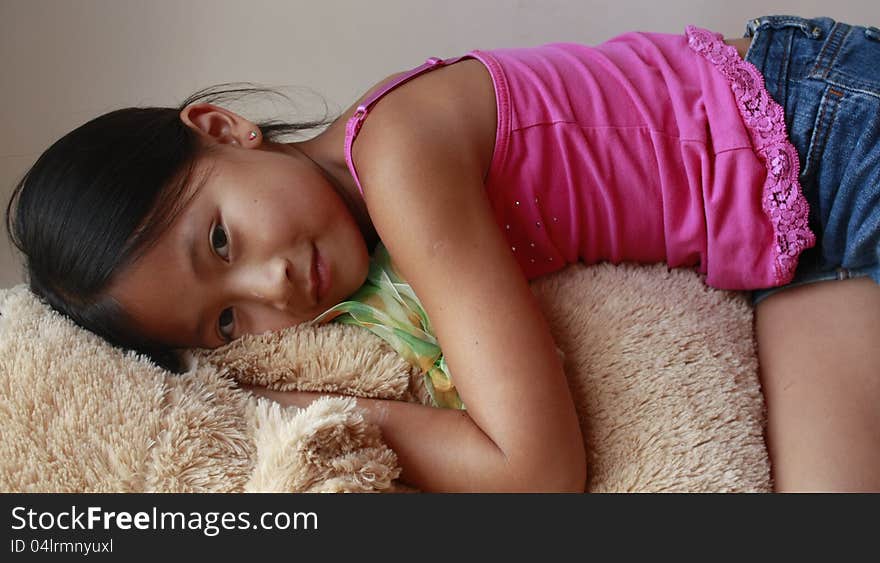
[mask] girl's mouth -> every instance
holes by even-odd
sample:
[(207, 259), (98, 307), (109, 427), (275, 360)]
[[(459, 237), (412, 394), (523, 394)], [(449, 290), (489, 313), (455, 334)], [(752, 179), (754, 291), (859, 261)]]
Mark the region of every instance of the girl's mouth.
[(313, 266), (313, 284), (315, 303), (316, 305), (321, 302), (328, 290), (330, 278), (330, 272), (328, 267), (316, 245), (314, 254), (315, 258)]

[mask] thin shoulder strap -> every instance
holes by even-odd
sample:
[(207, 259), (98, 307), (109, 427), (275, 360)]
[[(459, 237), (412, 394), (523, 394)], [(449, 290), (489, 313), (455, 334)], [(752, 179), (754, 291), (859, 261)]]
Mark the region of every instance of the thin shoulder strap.
[(372, 106), (384, 95), (391, 90), (430, 69), (454, 63), (467, 57), (467, 55), (446, 59), (442, 59), (435, 57), (430, 57), (422, 64), (388, 82), (374, 92), (357, 107), (355, 112), (347, 122), (346, 127), (345, 155), (351, 172), (363, 197), (363, 191), (351, 158), (351, 146), (362, 125), (365, 118)]
[(435, 57), (428, 58), (425, 63), (403, 74), (395, 79), (390, 81), (374, 92), (361, 104), (357, 108), (351, 119), (359, 118), (361, 121), (374, 103), (389, 91), (417, 76), (428, 69), (454, 63), (466, 57), (462, 56), (448, 59), (442, 59)]

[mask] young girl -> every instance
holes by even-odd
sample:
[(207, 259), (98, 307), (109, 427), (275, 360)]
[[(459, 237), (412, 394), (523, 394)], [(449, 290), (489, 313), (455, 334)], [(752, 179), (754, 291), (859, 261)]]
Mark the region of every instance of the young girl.
[[(174, 370), (173, 348), (220, 346), (244, 334), (275, 330), (313, 319), (357, 290), (367, 275), (369, 253), (381, 239), (426, 309), (467, 412), (383, 400), (357, 400), (399, 456), (403, 481), (427, 491), (584, 491), (586, 480), (584, 441), (555, 346), (526, 282), (578, 260), (658, 262), (697, 268), (711, 287), (754, 291), (760, 368), (768, 409), (768, 442), (777, 490), (880, 490), (880, 302), (878, 254), (880, 231), (880, 31), (824, 19), (772, 16), (749, 21), (745, 38), (733, 41), (690, 25), (683, 34), (627, 33), (594, 47), (570, 44), (471, 52), (451, 60), (436, 59), (380, 81), (321, 133), (305, 142), (276, 143), (278, 134), (322, 125), (257, 124), (194, 95), (177, 108), (131, 108), (108, 113), (74, 130), (45, 152), (17, 187), (6, 219), (15, 243), (27, 256), (30, 287), (57, 309), (115, 344), (139, 350)], [(253, 390), (285, 404), (307, 406), (317, 394)]]

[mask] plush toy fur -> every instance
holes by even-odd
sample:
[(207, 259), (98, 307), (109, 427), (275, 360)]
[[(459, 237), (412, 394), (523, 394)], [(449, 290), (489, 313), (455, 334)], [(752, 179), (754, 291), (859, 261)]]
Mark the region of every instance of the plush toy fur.
[[(414, 491), (398, 480), (400, 472), (394, 452), (382, 442), (380, 429), (365, 422), (352, 398), (324, 397), (305, 409), (283, 407), (239, 389), (235, 380), (282, 389), (295, 389), (428, 403), (428, 396), (420, 375), (382, 341), (362, 328), (333, 324), (316, 327), (301, 326), (263, 335), (245, 337), (217, 350), (189, 350), (189, 371), (178, 377), (129, 352), (122, 352), (48, 309), (22, 286), (0, 291), (0, 410), (5, 430), (0, 436), (0, 491), (83, 491), (281, 491), (374, 492)], [(577, 264), (531, 284), (564, 357), (564, 364), (582, 425), (588, 453), (590, 491), (771, 491), (769, 463), (763, 439), (763, 400), (758, 382), (751, 307), (746, 294), (710, 289), (693, 270), (670, 270), (663, 265), (600, 264), (589, 267)]]

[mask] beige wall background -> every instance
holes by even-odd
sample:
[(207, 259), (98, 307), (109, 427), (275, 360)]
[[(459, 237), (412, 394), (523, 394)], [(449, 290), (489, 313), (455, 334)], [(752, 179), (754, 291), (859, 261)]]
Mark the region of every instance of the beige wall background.
[[(247, 81), (279, 88), (293, 99), (295, 107), (279, 98), (242, 113), (253, 120), (267, 113), (290, 119), (323, 115), (325, 99), (332, 114), (343, 110), (374, 82), (389, 74), (419, 65), (429, 56), (452, 57), (476, 48), (530, 46), (553, 41), (576, 41), (593, 44), (630, 30), (681, 33), (688, 22), (715, 30), (729, 37), (741, 37), (747, 19), (769, 14), (824, 15), (855, 24), (880, 26), (880, 4), (877, 0), (825, 1), (815, 0), (663, 1), (553, 0), (247, 0), (0, 0), (0, 192), (3, 211), (13, 188), (43, 150), (68, 131), (103, 113), (126, 106), (177, 105), (194, 91), (217, 83)], [(0, 237), (0, 288), (23, 282), (21, 258), (14, 253), (3, 228)]]

